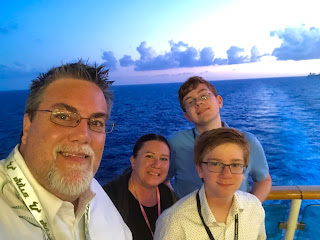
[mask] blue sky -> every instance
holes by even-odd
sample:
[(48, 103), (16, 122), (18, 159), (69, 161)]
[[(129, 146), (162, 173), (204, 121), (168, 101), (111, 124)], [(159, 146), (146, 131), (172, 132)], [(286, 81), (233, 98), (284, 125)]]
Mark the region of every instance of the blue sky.
[(318, 0), (267, 0), (232, 0), (216, 1), (212, 0), (156, 1), (145, 0), (117, 1), (100, 0), (84, 1), (57, 1), (4, 1), (0, 10), (0, 90), (26, 89), (32, 80), (41, 72), (46, 72), (52, 67), (80, 59), (87, 60), (91, 63), (96, 62), (110, 68), (110, 80), (116, 80), (115, 84), (133, 84), (183, 81), (193, 75), (200, 75), (210, 80), (306, 75), (310, 72), (320, 72), (320, 28)]

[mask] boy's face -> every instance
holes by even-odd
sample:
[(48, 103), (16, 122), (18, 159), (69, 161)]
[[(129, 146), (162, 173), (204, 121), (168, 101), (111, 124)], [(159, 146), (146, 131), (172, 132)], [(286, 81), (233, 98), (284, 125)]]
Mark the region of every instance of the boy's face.
[[(244, 174), (235, 174), (231, 173), (230, 168), (226, 165), (220, 173), (210, 172), (206, 163), (201, 163), (201, 165), (196, 165), (197, 170), (200, 178), (203, 178), (204, 186), (207, 198), (219, 198), (232, 199), (233, 195), (239, 188), (244, 178)], [(226, 143), (216, 147), (204, 156), (203, 162), (218, 162), (226, 164), (231, 164), (235, 163), (240, 164), (245, 164), (242, 148), (238, 145), (233, 143)]]
[[(205, 84), (199, 84), (196, 88), (188, 93), (183, 99), (183, 101), (186, 111), (184, 114), (187, 120), (194, 123), (196, 125), (204, 125), (210, 123), (214, 121), (221, 121), (220, 116), (219, 109), (222, 107), (223, 103), (221, 96), (214, 97), (214, 95)], [(202, 96), (207, 96), (203, 99)], [(191, 102), (194, 104), (187, 104)]]

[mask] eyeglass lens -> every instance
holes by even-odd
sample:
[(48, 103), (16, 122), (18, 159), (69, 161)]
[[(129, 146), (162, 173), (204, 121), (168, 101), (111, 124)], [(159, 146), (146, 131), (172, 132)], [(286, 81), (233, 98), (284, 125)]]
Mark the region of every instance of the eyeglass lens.
[(214, 163), (209, 162), (205, 164), (207, 165), (209, 171), (213, 172), (218, 173), (222, 172), (225, 167), (229, 167), (230, 171), (235, 174), (242, 174), (244, 172), (245, 166), (242, 164), (232, 164)]
[(86, 119), (90, 129), (93, 131), (101, 133), (110, 133), (113, 131), (114, 125), (113, 121), (107, 120), (106, 119), (102, 117), (82, 118), (80, 114), (61, 109), (54, 109), (51, 114), (51, 121), (59, 125), (70, 127), (76, 127), (80, 123), (82, 119)]

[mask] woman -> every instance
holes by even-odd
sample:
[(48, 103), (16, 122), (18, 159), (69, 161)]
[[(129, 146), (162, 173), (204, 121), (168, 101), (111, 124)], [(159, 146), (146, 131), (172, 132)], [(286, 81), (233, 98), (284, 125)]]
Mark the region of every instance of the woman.
[(106, 184), (103, 188), (109, 196), (115, 205), (133, 234), (133, 239), (138, 240), (144, 240), (153, 239), (153, 234), (155, 230), (155, 223), (162, 211), (174, 204), (175, 198), (170, 190), (163, 182), (168, 174), (170, 151), (170, 147), (167, 141), (163, 136), (154, 134), (148, 134), (139, 138), (134, 146), (132, 155), (130, 159), (131, 168), (125, 170), (123, 174), (115, 180)]
[(233, 128), (224, 128), (215, 129), (202, 133), (196, 141), (194, 149), (194, 162), (200, 178), (204, 181), (201, 188), (179, 200), (174, 206), (164, 212), (157, 221), (155, 236), (155, 240), (163, 239), (168, 240), (183, 239), (187, 240), (200, 239), (213, 239), (217, 240), (232, 239), (240, 240), (255, 239), (266, 239), (265, 227), (264, 223), (265, 213), (261, 203), (258, 198), (248, 192), (237, 191), (244, 179), (244, 172), (249, 160), (249, 145), (243, 134)]

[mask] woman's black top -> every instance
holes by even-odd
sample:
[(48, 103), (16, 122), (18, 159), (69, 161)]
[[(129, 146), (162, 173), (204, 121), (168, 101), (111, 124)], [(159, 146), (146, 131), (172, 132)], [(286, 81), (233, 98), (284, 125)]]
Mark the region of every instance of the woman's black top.
[[(130, 229), (132, 233), (134, 240), (151, 240), (153, 239), (150, 231), (141, 212), (140, 208), (139, 203), (128, 189), (128, 185), (132, 170), (130, 168), (125, 170), (123, 174), (119, 176), (116, 180), (110, 182), (103, 186), (104, 189), (117, 208), (121, 215), (123, 219)], [(160, 184), (159, 187), (160, 196), (161, 212), (173, 205), (176, 200), (173, 194), (169, 188), (164, 184)], [(155, 224), (158, 217), (158, 208), (157, 204), (151, 207), (147, 207), (143, 206), (147, 216), (150, 223), (151, 228), (154, 233), (155, 229)]]

